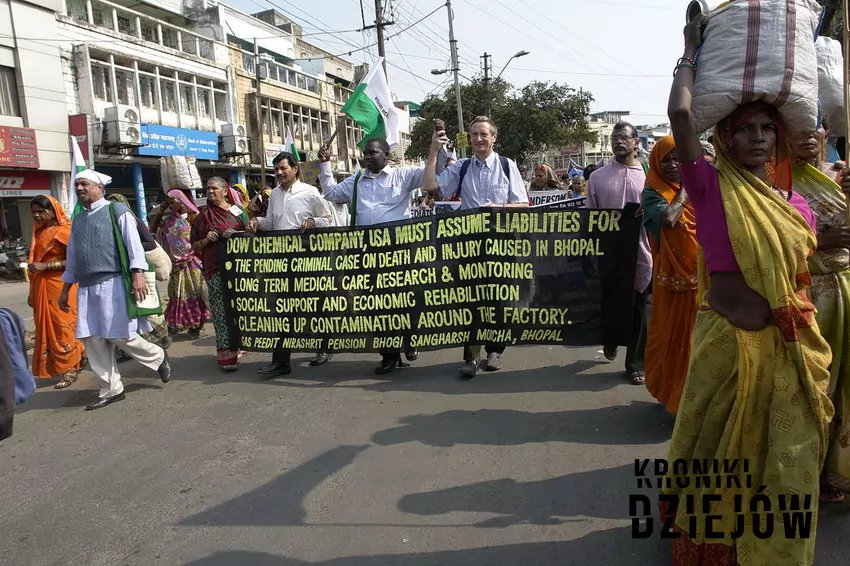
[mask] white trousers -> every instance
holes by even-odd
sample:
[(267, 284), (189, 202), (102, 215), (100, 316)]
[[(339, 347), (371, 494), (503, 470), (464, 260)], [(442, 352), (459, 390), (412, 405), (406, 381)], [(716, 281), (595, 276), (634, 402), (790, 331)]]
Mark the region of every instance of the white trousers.
[(158, 370), (165, 358), (165, 352), (161, 347), (141, 338), (138, 334), (134, 334), (130, 339), (113, 339), (107, 340), (99, 336), (91, 336), (82, 339), (91, 368), (95, 374), (100, 390), (99, 397), (103, 399), (112, 397), (121, 394), (124, 389), (118, 367), (115, 345), (143, 365), (153, 370)]

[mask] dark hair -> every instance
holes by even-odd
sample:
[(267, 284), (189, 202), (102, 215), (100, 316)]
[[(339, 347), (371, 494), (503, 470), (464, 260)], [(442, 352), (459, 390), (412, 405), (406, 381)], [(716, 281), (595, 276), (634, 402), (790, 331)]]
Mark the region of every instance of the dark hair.
[(273, 166), (277, 166), (281, 161), (286, 160), (288, 164), (291, 168), (300, 168), (298, 161), (295, 159), (294, 155), (288, 152), (279, 152), (274, 158), (272, 162)]
[(587, 180), (589, 180), (592, 173), (599, 169), (595, 164), (591, 164), (591, 165), (586, 166), (583, 171), (583, 177)]
[(389, 144), (385, 138), (378, 137), (374, 137), (366, 140), (364, 146), (370, 143), (374, 143), (378, 144), (379, 148), (386, 153), (389, 154), (391, 150)]
[(50, 210), (55, 216), (56, 212), (49, 198), (43, 195), (38, 195), (33, 197), (30, 204), (39, 206), (45, 210)]
[(625, 121), (620, 121), (614, 125), (613, 130), (622, 130), (626, 128), (631, 128), (632, 132), (632, 137), (638, 140), (639, 136), (637, 129), (630, 123)]

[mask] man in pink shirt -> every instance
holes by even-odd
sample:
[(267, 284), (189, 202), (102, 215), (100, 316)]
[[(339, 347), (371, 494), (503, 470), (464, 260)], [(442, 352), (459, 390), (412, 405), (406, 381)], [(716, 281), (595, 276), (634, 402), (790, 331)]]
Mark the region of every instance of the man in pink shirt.
[[(629, 123), (622, 122), (615, 125), (611, 137), (611, 142), (615, 160), (609, 164), (595, 171), (588, 183), (586, 207), (597, 209), (623, 209), (627, 203), (640, 203), (646, 179), (643, 167), (637, 158), (638, 150), (641, 146), (637, 130)], [(651, 292), (652, 262), (648, 238), (643, 226), (639, 235), (632, 325), (625, 362), (625, 370), (633, 384), (645, 384), (644, 367), (644, 354), (647, 331), (646, 305), (648, 296)], [(607, 360), (612, 361), (616, 358), (618, 349), (617, 344), (603, 344), (603, 351)], [(603, 302), (607, 299), (603, 292)]]

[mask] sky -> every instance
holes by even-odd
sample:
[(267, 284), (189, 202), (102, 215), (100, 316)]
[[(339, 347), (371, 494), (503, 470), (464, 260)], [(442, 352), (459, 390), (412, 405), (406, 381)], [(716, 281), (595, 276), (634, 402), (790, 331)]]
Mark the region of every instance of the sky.
[[(590, 109), (594, 112), (608, 110), (631, 111), (631, 121), (638, 125), (666, 123), (666, 103), (675, 62), (682, 55), (686, 0), (452, 0), (455, 34), (459, 42), (460, 73), (469, 78), (481, 73), (481, 54), (490, 53), (495, 76), (515, 53), (524, 50), (530, 54), (510, 61), (502, 77), (518, 88), (535, 80), (563, 83), (591, 92), (595, 99)], [(448, 16), (443, 0), (384, 0), (385, 18), (396, 22), (385, 31), (389, 86), (398, 100), (422, 101), (430, 92), (438, 92), (450, 84), (451, 75), (433, 76), (431, 69), (451, 69), (448, 35)], [(376, 43), (375, 31), (357, 32), (362, 26), (360, 0), (222, 0), (249, 14), (274, 8), (302, 26), (305, 40), (355, 63), (372, 62), (377, 56), (377, 47), (346, 53)], [(367, 26), (375, 20), (374, 0), (361, 0)], [(406, 30), (404, 29), (435, 10), (433, 14)]]

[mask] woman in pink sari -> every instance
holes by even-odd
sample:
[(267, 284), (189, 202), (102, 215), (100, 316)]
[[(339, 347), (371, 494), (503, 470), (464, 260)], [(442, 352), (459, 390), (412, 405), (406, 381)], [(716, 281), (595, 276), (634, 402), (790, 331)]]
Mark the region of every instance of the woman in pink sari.
[(191, 227), (189, 218), (199, 212), (193, 202), (182, 191), (174, 189), (167, 194), (168, 201), (172, 214), (164, 218), (157, 235), (158, 240), (171, 259), (172, 269), (168, 287), (169, 300), (164, 316), (173, 334), (188, 328), (188, 337), (193, 340), (200, 338), (204, 323), (209, 314), (205, 299), (206, 293), (201, 261), (194, 252), (190, 243)]

